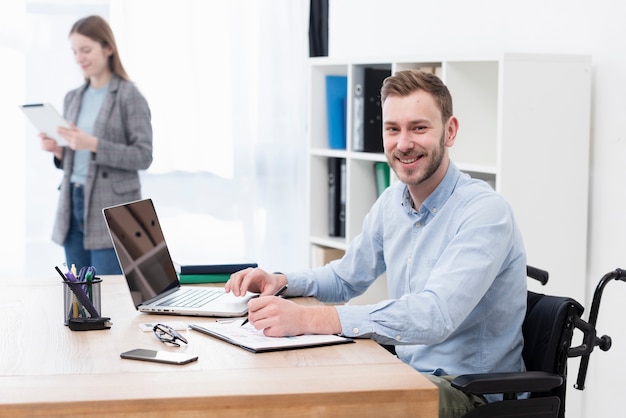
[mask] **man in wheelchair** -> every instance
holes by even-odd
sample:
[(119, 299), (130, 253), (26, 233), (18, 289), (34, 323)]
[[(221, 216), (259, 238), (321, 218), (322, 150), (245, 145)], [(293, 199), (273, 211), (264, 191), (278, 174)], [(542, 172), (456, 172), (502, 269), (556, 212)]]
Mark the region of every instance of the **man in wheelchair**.
[(303, 307), (281, 298), (261, 297), (249, 302), (249, 322), (269, 335), (281, 336), (311, 333), (330, 334), (338, 333), (355, 338), (371, 338), (382, 344), (394, 345), (398, 357), (434, 382), (440, 390), (440, 417), (457, 417), (499, 395), (466, 393), (450, 385), (454, 376), (471, 373), (524, 372), (522, 327), (526, 310), (526, 256), (522, 238), (509, 204), (485, 182), (461, 172), (449, 158), (448, 149), (454, 145), (460, 123), (454, 115), (450, 93), (439, 77), (422, 71), (405, 70), (385, 79), (381, 90), (383, 141), (387, 161), (400, 181), (394, 182), (373, 205), (363, 223), (361, 234), (352, 241), (343, 258), (313, 271), (285, 274), (269, 274), (260, 269), (249, 269), (232, 275), (225, 288), (238, 296), (248, 290), (270, 295), (288, 282), (287, 296), (314, 296), (325, 302), (343, 302), (361, 294), (383, 273), (387, 275), (389, 299), (370, 306), (347, 305)]
[[(238, 296), (249, 290), (266, 296), (249, 301), (249, 322), (269, 336), (309, 334), (341, 334), (357, 338), (371, 338), (384, 345), (393, 346), (398, 357), (431, 380), (439, 389), (439, 417), (482, 416), (520, 416), (521, 401), (537, 418), (555, 417), (562, 412), (564, 393), (563, 370), (568, 353), (563, 344), (571, 342), (572, 329), (585, 327), (580, 315), (582, 308), (577, 302), (527, 293), (527, 272), (541, 279), (545, 272), (527, 267), (524, 244), (509, 204), (486, 183), (461, 172), (449, 158), (448, 149), (455, 143), (459, 122), (452, 112), (452, 100), (448, 89), (436, 75), (416, 70), (404, 70), (386, 79), (381, 89), (384, 149), (389, 164), (398, 178), (376, 201), (363, 221), (362, 233), (352, 241), (343, 258), (318, 269), (296, 273), (268, 273), (260, 269), (247, 269), (232, 275), (224, 288)], [(343, 302), (361, 294), (384, 272), (387, 277), (389, 299), (369, 306), (342, 305), (304, 306), (271, 295), (288, 283), (287, 296), (313, 296), (324, 302)], [(595, 345), (608, 345), (588, 329), (589, 337), (582, 352), (587, 352)], [(525, 385), (523, 376), (529, 377), (536, 385)], [(529, 394), (529, 399), (517, 399), (519, 393)]]

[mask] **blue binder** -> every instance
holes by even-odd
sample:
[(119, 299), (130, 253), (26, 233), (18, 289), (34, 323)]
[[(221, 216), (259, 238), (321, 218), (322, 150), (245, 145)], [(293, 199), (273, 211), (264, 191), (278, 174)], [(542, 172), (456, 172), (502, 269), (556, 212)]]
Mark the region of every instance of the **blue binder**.
[(328, 130), (328, 146), (332, 149), (346, 149), (346, 130), (347, 76), (326, 75), (327, 118)]

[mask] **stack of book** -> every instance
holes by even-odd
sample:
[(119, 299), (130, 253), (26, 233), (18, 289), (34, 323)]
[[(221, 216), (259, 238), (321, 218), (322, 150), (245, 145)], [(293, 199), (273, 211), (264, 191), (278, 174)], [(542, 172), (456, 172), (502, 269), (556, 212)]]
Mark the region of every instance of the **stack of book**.
[(258, 263), (244, 262), (239, 263), (225, 264), (182, 264), (174, 263), (177, 273), (182, 284), (213, 283), (219, 283), (228, 281), (230, 275), (238, 271), (248, 268), (253, 268), (258, 267)]

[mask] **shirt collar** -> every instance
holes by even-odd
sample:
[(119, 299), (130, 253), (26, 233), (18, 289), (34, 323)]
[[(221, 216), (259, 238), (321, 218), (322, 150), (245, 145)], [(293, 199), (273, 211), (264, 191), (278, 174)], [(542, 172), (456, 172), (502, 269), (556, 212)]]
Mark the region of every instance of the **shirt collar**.
[[(443, 179), (433, 192), (428, 196), (421, 206), (421, 207), (414, 211), (420, 213), (425, 213), (425, 211), (436, 214), (452, 194), (460, 176), (461, 172), (452, 161), (449, 161), (449, 166)], [(413, 202), (407, 186), (405, 184), (403, 195), (403, 205), (407, 207), (409, 211), (413, 211)]]

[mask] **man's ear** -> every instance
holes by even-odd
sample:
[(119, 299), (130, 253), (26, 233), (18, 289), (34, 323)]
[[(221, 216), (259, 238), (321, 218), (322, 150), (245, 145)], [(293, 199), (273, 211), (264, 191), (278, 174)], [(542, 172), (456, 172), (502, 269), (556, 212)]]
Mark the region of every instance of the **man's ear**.
[(446, 139), (444, 145), (447, 147), (451, 147), (454, 145), (459, 127), (459, 121), (455, 116), (451, 116), (446, 123), (444, 127), (446, 134)]

